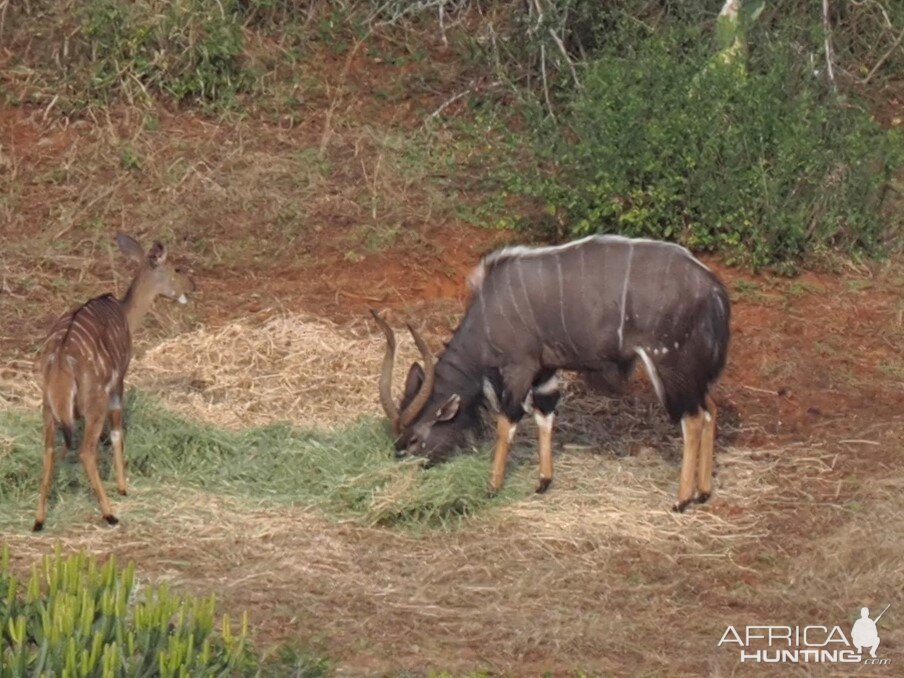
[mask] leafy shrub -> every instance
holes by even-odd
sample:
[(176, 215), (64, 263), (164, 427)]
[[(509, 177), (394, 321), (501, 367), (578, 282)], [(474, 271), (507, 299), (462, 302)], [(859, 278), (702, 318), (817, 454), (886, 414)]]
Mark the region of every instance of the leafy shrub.
[(50, 100), (51, 95), (58, 109), (75, 110), (120, 99), (133, 103), (162, 98), (178, 102), (199, 102), (206, 106), (229, 104), (237, 93), (248, 90), (254, 81), (243, 56), (242, 16), (236, 0), (140, 0), (133, 2), (118, 0), (88, 0), (82, 3), (55, 3), (43, 1), (17, 4), (11, 11), (8, 29), (16, 60), (30, 72), (31, 97)]
[(112, 558), (103, 565), (83, 553), (64, 557), (59, 550), (34, 567), (27, 583), (19, 581), (9, 570), (9, 549), (4, 546), (0, 560), (0, 676), (48, 675), (79, 676), (173, 676), (232, 675), (251, 671), (254, 663), (247, 641), (247, 617), (237, 633), (232, 630), (228, 615), (222, 618), (220, 634), (214, 632), (215, 599), (201, 599), (172, 595), (165, 586), (140, 590), (135, 581), (134, 565), (119, 569)]
[(539, 125), (534, 144), (546, 171), (534, 180), (521, 181), (516, 189), (544, 200), (548, 210), (563, 222), (573, 236), (604, 231), (677, 240), (695, 249), (728, 251), (758, 266), (779, 263), (792, 264), (816, 248), (836, 247), (851, 251), (875, 251), (886, 230), (879, 216), (885, 187), (902, 158), (901, 136), (883, 130), (853, 101), (832, 97), (791, 49), (773, 45), (758, 71), (713, 59), (711, 40), (694, 29), (663, 30), (634, 45), (633, 51), (604, 54), (588, 64), (582, 90), (577, 92), (557, 125)]
[(118, 90), (130, 99), (137, 99), (149, 91), (163, 93), (178, 101), (190, 98), (209, 101), (223, 101), (247, 85), (247, 76), (243, 71), (239, 57), (242, 50), (240, 24), (235, 13), (235, 0), (183, 0), (179, 2), (152, 0), (135, 3), (124, 3), (119, 0), (90, 0), (77, 13), (82, 29), (82, 49), (90, 50), (91, 58), (82, 77), (89, 94), (104, 99), (109, 92)]

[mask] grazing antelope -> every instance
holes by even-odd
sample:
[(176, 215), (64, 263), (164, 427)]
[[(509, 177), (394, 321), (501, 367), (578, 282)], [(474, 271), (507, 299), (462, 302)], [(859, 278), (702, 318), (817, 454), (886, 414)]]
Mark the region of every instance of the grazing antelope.
[(123, 300), (109, 294), (92, 299), (57, 320), (46, 340), (37, 364), (42, 382), (44, 435), (43, 475), (33, 531), (40, 531), (44, 526), (47, 499), (52, 483), (56, 429), (61, 428), (67, 449), (71, 449), (74, 423), (81, 416), (85, 421), (80, 457), (91, 485), (99, 501), (103, 517), (110, 526), (117, 524), (97, 469), (97, 447), (105, 422), (109, 418), (118, 490), (121, 495), (126, 495), (122, 424), (123, 382), (131, 357), (131, 336), (158, 295), (186, 303), (186, 295), (196, 289), (192, 280), (178, 269), (167, 263), (167, 252), (163, 245), (155, 243), (147, 254), (135, 239), (120, 233), (115, 239), (121, 251), (140, 266)]
[(420, 335), (408, 325), (425, 363), (423, 368), (415, 362), (409, 370), (399, 408), (390, 395), (395, 348), (394, 333), (376, 312), (371, 311), (388, 340), (379, 387), (381, 404), (392, 421), (398, 454), (426, 455), (431, 462), (441, 461), (462, 445), (479, 425), (481, 410), (488, 402), (499, 410), (490, 484), (492, 491), (502, 487), (508, 451), (519, 421), (527, 411), (533, 413), (539, 428), (539, 492), (545, 492), (553, 479), (552, 432), (555, 409), (560, 396), (557, 371), (563, 369), (592, 374), (628, 376), (637, 358), (642, 362), (658, 397), (673, 420), (682, 424), (683, 457), (676, 511), (683, 511), (694, 498), (703, 503), (711, 493), (716, 406), (708, 392), (725, 365), (729, 338), (730, 305), (727, 291), (714, 274), (683, 247), (671, 243), (614, 236), (592, 236), (559, 247), (509, 247), (487, 256), (468, 278), (473, 297), (459, 326), (436, 364)]

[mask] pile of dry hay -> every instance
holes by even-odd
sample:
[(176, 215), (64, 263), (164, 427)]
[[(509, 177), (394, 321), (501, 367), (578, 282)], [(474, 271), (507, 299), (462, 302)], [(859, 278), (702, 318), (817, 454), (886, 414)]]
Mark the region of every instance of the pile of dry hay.
[[(300, 427), (332, 428), (348, 424), (363, 415), (381, 415), (376, 386), (385, 349), (385, 339), (376, 327), (359, 324), (341, 327), (328, 321), (304, 315), (277, 315), (265, 319), (249, 318), (231, 322), (219, 328), (204, 327), (175, 337), (152, 348), (135, 360), (128, 380), (130, 385), (155, 393), (166, 407), (183, 414), (225, 427), (236, 427), (286, 421)], [(418, 356), (412, 342), (400, 334), (395, 384), (401, 385), (408, 364)]]

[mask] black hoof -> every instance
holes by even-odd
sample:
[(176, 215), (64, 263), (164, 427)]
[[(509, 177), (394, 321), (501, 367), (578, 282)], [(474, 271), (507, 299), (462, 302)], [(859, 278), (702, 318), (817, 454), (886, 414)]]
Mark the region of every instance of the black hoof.
[(688, 505), (691, 503), (691, 500), (686, 500), (684, 501), (677, 502), (672, 506), (672, 511), (678, 513), (683, 513)]
[(127, 496), (127, 491), (124, 489), (120, 490), (118, 490), (118, 494), (122, 496)]
[(103, 518), (110, 526), (114, 526), (119, 524), (119, 521), (115, 516), (111, 515), (107, 515), (103, 516)]
[(38, 521), (36, 520), (33, 526), (32, 531), (34, 532), (38, 532), (42, 531), (44, 526), (44, 522), (42, 521)]
[(535, 490), (535, 493), (540, 494), (545, 493), (551, 484), (552, 480), (551, 478), (541, 478)]
[(697, 503), (702, 504), (707, 502), (711, 495), (710, 493), (706, 493), (701, 492), (697, 496), (695, 500)]

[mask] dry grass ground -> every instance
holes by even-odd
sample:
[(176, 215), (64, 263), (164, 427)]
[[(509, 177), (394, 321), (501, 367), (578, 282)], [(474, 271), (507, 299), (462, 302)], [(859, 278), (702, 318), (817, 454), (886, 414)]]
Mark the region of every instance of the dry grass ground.
[[(711, 503), (680, 516), (667, 511), (677, 479), (677, 436), (644, 390), (620, 400), (599, 396), (572, 382), (562, 407), (555, 486), (545, 497), (530, 496), (472, 519), (453, 532), (375, 528), (327, 518), (313, 511), (227, 497), (181, 486), (137, 483), (129, 497), (118, 502), (126, 523), (112, 531), (89, 519), (43, 540), (23, 532), (3, 536), (23, 567), (61, 541), (65, 547), (137, 560), (143, 576), (198, 592), (215, 591), (229, 610), (249, 609), (260, 646), (297, 643), (332, 657), (341, 673), (353, 674), (480, 670), (516, 675), (579, 670), (605, 674), (725, 675), (738, 672), (737, 652), (715, 646), (727, 625), (817, 623), (849, 625), (861, 605), (893, 605), (883, 624), (883, 656), (899, 661), (903, 636), (895, 608), (903, 603), (904, 573), (899, 556), (904, 528), (897, 505), (904, 480), (891, 455), (902, 443), (900, 419), (873, 423), (870, 440), (829, 441), (810, 435), (794, 441), (749, 445), (764, 435), (745, 413), (734, 411), (736, 396), (760, 395), (729, 381), (719, 390), (724, 412), (717, 463), (717, 493)], [(264, 322), (237, 321), (216, 329), (198, 329), (151, 347), (137, 363), (132, 382), (158, 392), (170, 408), (230, 426), (269, 422), (277, 412), (293, 421), (336, 424), (359, 408), (376, 411), (372, 391), (382, 349), (378, 336), (359, 325), (344, 327), (307, 317), (274, 316)], [(530, 427), (520, 436), (516, 460), (532, 464), (533, 442)], [(334, 370), (331, 381), (317, 381), (333, 365), (366, 365), (366, 378), (352, 369)], [(89, 497), (66, 509), (91, 515)], [(248, 371), (263, 378), (252, 385), (237, 382)], [(310, 378), (308, 398), (291, 400)], [(293, 347), (303, 339), (311, 345), (303, 355)], [(199, 379), (205, 388), (183, 389)], [(748, 305), (738, 302), (742, 323)]]
[[(561, 454), (555, 491), (546, 498), (528, 498), (453, 532), (416, 534), (327, 521), (307, 511), (263, 509), (174, 486), (166, 489), (167, 502), (139, 490), (122, 504), (128, 523), (114, 532), (92, 524), (74, 527), (61, 539), (65, 547), (135, 559), (145, 576), (196, 591), (215, 591), (229, 609), (250, 609), (260, 645), (299, 640), (333, 657), (345, 673), (445, 670), (457, 672), (479, 669), (519, 675), (580, 669), (601, 673), (733, 674), (738, 666), (735, 652), (714, 647), (727, 624), (837, 623), (846, 629), (859, 605), (901, 604), (900, 516), (894, 507), (901, 485), (889, 482), (859, 495), (857, 513), (848, 508), (835, 453), (801, 446), (764, 453), (736, 447), (720, 455), (719, 497), (711, 507), (678, 517), (666, 511), (676, 471), (651, 449), (621, 461), (608, 455)], [(22, 564), (51, 548), (48, 541), (17, 533), (5, 537)], [(902, 640), (898, 616), (891, 613), (883, 629), (884, 655), (898, 660)], [(789, 476), (795, 478), (796, 493), (783, 486)]]

